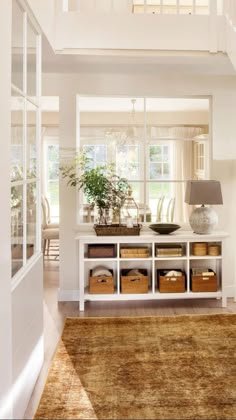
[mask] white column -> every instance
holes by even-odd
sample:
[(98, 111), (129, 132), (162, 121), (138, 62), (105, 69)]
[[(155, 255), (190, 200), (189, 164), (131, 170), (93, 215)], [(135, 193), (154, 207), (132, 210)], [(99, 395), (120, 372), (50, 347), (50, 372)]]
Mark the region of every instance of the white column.
[[(67, 180), (60, 179), (60, 277), (59, 300), (63, 300), (63, 296), (67, 295), (68, 301), (71, 294), (72, 297), (74, 291), (78, 290), (78, 276), (76, 272), (76, 247), (75, 240), (76, 214), (76, 189), (73, 187), (67, 186)], [(71, 160), (75, 153), (76, 147), (76, 95), (71, 93), (67, 93), (66, 88), (64, 92), (60, 94), (60, 110), (59, 114), (60, 124), (60, 166)]]
[(0, 370), (1, 374), (0, 387), (0, 418), (5, 419), (12, 418), (12, 403), (11, 388), (12, 366), (12, 346), (11, 337), (12, 333), (11, 310), (11, 239), (10, 196), (10, 133), (11, 85), (11, 10), (12, 4), (11, 0), (0, 0), (0, 25), (1, 29), (0, 46), (1, 75), (0, 80), (0, 89), (1, 93), (0, 98), (0, 144), (1, 166), (0, 188), (1, 206), (0, 229), (1, 244), (0, 261), (0, 294), (1, 298), (0, 313)]

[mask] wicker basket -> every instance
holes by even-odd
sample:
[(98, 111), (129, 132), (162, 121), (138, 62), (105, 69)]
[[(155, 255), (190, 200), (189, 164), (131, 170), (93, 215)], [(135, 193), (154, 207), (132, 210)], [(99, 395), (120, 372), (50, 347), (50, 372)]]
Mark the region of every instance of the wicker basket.
[(92, 294), (113, 294), (114, 292), (114, 283), (113, 270), (111, 270), (112, 274), (112, 276), (92, 276), (92, 270), (90, 270), (89, 283), (89, 293)]
[(216, 292), (218, 288), (217, 281), (217, 277), (214, 271), (210, 269), (209, 270), (205, 269), (207, 270), (203, 273), (198, 275), (193, 275), (191, 270), (191, 291), (194, 292)]
[(140, 234), (140, 231), (142, 226), (141, 224), (133, 226), (132, 228), (129, 228), (125, 225), (114, 224), (110, 225), (94, 225), (94, 229), (96, 233), (97, 236), (136, 236)]
[(136, 248), (132, 247), (127, 248), (127, 247), (125, 248), (121, 248), (120, 252), (121, 258), (148, 258), (150, 255), (149, 248), (145, 247)]
[(121, 272), (121, 293), (132, 294), (144, 293), (148, 293), (148, 274), (146, 269), (139, 269), (141, 275), (127, 275), (130, 270), (131, 269), (122, 269)]
[(114, 244), (89, 244), (88, 247), (88, 258), (111, 258), (115, 257), (116, 253)]
[(195, 256), (206, 256), (207, 254), (208, 248), (207, 243), (203, 242), (197, 242), (192, 244), (192, 254)]
[(220, 245), (216, 244), (209, 244), (208, 249), (208, 255), (213, 256), (219, 256), (221, 253), (221, 249)]
[[(159, 292), (162, 293), (182, 293), (186, 291), (186, 286), (185, 273), (181, 271), (182, 275), (178, 276), (169, 276), (165, 275), (171, 270), (157, 270), (158, 283), (159, 287)], [(181, 270), (176, 270), (179, 271)]]

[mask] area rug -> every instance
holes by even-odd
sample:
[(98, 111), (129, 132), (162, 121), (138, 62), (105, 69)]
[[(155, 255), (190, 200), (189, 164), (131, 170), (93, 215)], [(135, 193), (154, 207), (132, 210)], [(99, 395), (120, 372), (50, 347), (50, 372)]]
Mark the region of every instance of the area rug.
[(39, 406), (34, 418), (39, 419), (236, 419), (236, 314), (217, 314), (215, 315), (185, 315), (169, 317), (75, 318), (67, 318), (62, 336), (50, 368), (48, 377)]

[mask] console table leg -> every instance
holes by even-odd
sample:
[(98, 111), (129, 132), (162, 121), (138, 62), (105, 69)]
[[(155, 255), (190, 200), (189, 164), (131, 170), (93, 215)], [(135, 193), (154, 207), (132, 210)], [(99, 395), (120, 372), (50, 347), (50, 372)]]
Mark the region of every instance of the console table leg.
[(222, 296), (222, 307), (227, 307), (227, 297), (226, 296)]
[(79, 302), (79, 311), (82, 312), (84, 311), (85, 307), (84, 300), (82, 301), (81, 299)]
[[(84, 265), (82, 262), (79, 266), (79, 309), (80, 311), (84, 311), (84, 286), (85, 288), (84, 281)], [(79, 261), (83, 261), (84, 255), (84, 244), (81, 242), (80, 241), (79, 248)]]

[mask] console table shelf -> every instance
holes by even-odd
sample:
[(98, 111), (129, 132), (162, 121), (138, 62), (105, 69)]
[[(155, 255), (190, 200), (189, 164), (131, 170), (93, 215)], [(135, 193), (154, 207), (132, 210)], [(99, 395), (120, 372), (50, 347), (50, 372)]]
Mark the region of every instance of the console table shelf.
[[(224, 308), (227, 304), (227, 299), (224, 277), (224, 243), (229, 234), (222, 232), (215, 232), (211, 234), (203, 235), (198, 235), (188, 231), (180, 231), (167, 235), (159, 235), (152, 232), (148, 233), (143, 232), (138, 236), (126, 236), (122, 237), (118, 236), (97, 236), (92, 233), (81, 233), (76, 236), (79, 250), (79, 296), (80, 310), (84, 312), (84, 305), (86, 301), (111, 301), (134, 300), (192, 299), (205, 298), (211, 298), (222, 299), (222, 305)], [(121, 293), (121, 269), (143, 269), (147, 270), (149, 280), (147, 293)], [(102, 293), (90, 294), (88, 287), (90, 270), (101, 265), (113, 270), (115, 291), (109, 294)], [(182, 270), (185, 274), (185, 292), (162, 293), (159, 291), (158, 278), (158, 270)], [(190, 270), (194, 268), (212, 269), (216, 274), (217, 280), (217, 291), (195, 292), (191, 291), (191, 279)], [(92, 244), (95, 245), (110, 244), (114, 246), (115, 252), (111, 258), (100, 258), (88, 258), (88, 246)], [(203, 242), (209, 244), (213, 244), (217, 243), (220, 247), (220, 255), (215, 256), (209, 255), (197, 256), (192, 254), (192, 243)], [(149, 256), (145, 258), (129, 257), (125, 258), (120, 256), (122, 247), (148, 248)], [(183, 256), (177, 256), (171, 255), (163, 256), (156, 256), (157, 249), (166, 246), (180, 247), (183, 251)]]

